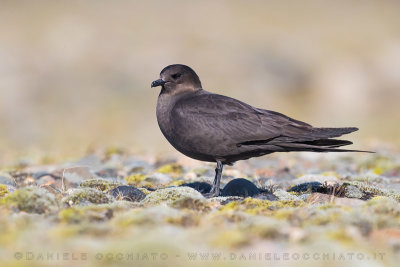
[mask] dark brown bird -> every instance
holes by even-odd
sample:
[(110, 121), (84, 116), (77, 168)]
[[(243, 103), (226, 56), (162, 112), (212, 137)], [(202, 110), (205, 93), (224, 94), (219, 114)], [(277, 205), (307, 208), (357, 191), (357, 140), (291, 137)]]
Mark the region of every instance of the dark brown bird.
[(352, 141), (332, 139), (359, 129), (354, 127), (338, 128), (317, 128), (277, 112), (253, 107), (241, 101), (225, 96), (212, 93), (203, 89), (198, 75), (188, 66), (177, 64), (165, 67), (161, 72), (159, 79), (152, 82), (151, 87), (162, 86), (158, 99), (156, 113), (159, 126), (163, 134), (173, 147), (187, 156), (198, 160), (217, 163), (216, 174), (211, 191), (206, 195), (210, 197), (219, 195), (221, 174), (224, 164), (231, 164), (237, 161), (257, 157), (275, 152), (305, 151), (322, 152), (362, 152), (364, 151), (339, 149), (338, 147), (352, 144)]

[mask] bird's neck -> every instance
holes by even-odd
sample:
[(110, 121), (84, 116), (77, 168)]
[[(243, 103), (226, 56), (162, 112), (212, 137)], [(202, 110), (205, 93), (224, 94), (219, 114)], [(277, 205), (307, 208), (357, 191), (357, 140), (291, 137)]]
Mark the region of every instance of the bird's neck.
[(165, 132), (173, 131), (173, 126), (174, 124), (170, 121), (172, 120), (171, 116), (171, 112), (174, 107), (176, 103), (183, 99), (200, 93), (205, 90), (199, 89), (201, 90), (196, 91), (188, 92), (177, 94), (169, 94), (162, 91), (158, 97), (156, 113), (157, 117), (158, 123), (162, 132), (165, 134)]

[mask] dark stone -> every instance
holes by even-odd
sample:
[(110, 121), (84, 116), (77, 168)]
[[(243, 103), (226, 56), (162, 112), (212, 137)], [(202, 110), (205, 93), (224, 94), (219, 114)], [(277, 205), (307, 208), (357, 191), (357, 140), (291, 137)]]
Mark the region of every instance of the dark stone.
[(185, 186), (190, 187), (198, 191), (203, 194), (206, 193), (210, 192), (211, 188), (211, 185), (207, 183), (203, 182), (194, 182), (190, 183), (185, 183), (179, 186)]
[(250, 181), (246, 179), (241, 178), (237, 178), (230, 181), (223, 189), (221, 193), (222, 196), (237, 196), (244, 197), (253, 196), (260, 193), (260, 191), (256, 186), (255, 184)]
[(132, 201), (133, 202), (140, 201), (146, 197), (146, 196), (143, 192), (136, 188), (132, 186), (123, 185), (114, 188), (108, 191), (108, 193), (117, 199), (122, 200)]
[(305, 192), (312, 193), (316, 192), (321, 193), (326, 193), (327, 191), (327, 190), (323, 185), (322, 183), (318, 182), (305, 182), (307, 183), (302, 183), (294, 186), (289, 189), (288, 188), (288, 192), (292, 192), (305, 193)]

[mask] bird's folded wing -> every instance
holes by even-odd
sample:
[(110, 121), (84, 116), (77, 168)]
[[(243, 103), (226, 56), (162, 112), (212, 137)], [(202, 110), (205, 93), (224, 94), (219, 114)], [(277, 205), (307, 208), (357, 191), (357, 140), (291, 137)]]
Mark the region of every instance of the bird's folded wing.
[(191, 131), (196, 130), (198, 135), (203, 134), (210, 136), (214, 134), (223, 135), (238, 145), (255, 144), (257, 142), (266, 143), (281, 138), (292, 139), (296, 136), (302, 136), (306, 138), (312, 127), (310, 125), (292, 119), (282, 114), (254, 108), (247, 104), (232, 98), (215, 94), (203, 94), (195, 97), (182, 100), (177, 103), (172, 112), (174, 117), (179, 117), (179, 120), (174, 120), (180, 125), (175, 126), (180, 129), (190, 128)]
[(228, 97), (207, 92), (192, 98), (188, 98), (178, 102), (173, 110), (173, 116), (179, 116), (180, 120), (176, 120), (180, 129), (191, 128), (191, 131), (196, 130), (198, 136), (203, 134), (212, 138), (217, 135), (224, 136), (237, 145), (252, 145), (275, 144), (305, 142), (336, 137), (358, 130), (354, 127), (344, 128), (316, 128), (306, 123), (296, 120), (277, 112), (255, 108), (241, 101)]

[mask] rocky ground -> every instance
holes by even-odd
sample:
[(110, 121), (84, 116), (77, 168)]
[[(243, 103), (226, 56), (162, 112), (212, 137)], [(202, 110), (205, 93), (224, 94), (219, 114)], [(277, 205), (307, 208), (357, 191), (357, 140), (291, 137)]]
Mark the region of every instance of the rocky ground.
[(144, 265), (161, 266), (243, 266), (288, 265), (303, 266), (319, 266), (323, 264), (330, 266), (395, 266), (400, 258), (400, 154), (385, 152), (373, 154), (317, 154), (301, 153), (274, 155), (237, 163), (224, 169), (220, 197), (205, 199), (202, 194), (210, 188), (214, 175), (214, 164), (200, 163), (181, 158), (172, 160), (130, 155), (117, 150), (108, 152), (91, 154), (75, 162), (47, 165), (21, 161), (12, 166), (2, 166), (0, 174), (0, 266), (71, 266), (71, 262), (83, 266), (100, 266), (112, 264), (120, 266)]

